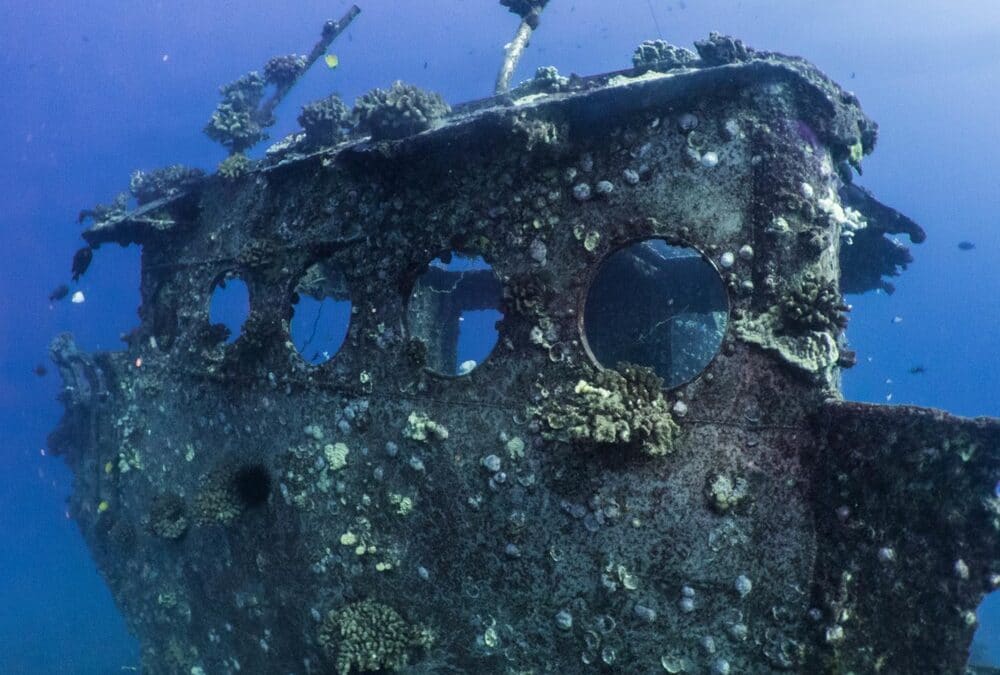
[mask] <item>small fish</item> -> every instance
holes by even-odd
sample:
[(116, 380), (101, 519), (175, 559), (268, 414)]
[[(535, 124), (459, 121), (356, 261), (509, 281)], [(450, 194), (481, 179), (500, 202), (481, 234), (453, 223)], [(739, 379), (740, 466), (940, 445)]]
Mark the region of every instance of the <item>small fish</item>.
[(324, 59), (326, 64), (329, 69), (333, 69), (337, 68), (339, 64), (339, 59), (337, 55), (331, 54), (327, 54)]
[(896, 316), (891, 319), (891, 323), (895, 324), (899, 324), (903, 321), (903, 317), (899, 316)]
[(921, 365), (915, 365), (909, 369), (909, 373), (914, 375), (919, 374), (925, 373), (926, 371), (925, 367)]
[(55, 302), (64, 299), (68, 295), (70, 288), (65, 284), (60, 284), (51, 292), (49, 296), (49, 300)]
[(85, 296), (83, 292), (78, 290), (72, 296), (70, 301), (74, 304), (80, 304), (85, 302)]
[(72, 279), (76, 281), (88, 270), (93, 258), (93, 250), (89, 246), (79, 249), (74, 255), (72, 265)]
[(44, 364), (39, 363), (33, 368), (33, 372), (36, 376), (40, 377), (44, 377), (49, 372)]
[(975, 249), (975, 244), (970, 241), (960, 241), (957, 246), (960, 250), (965, 251), (969, 251)]

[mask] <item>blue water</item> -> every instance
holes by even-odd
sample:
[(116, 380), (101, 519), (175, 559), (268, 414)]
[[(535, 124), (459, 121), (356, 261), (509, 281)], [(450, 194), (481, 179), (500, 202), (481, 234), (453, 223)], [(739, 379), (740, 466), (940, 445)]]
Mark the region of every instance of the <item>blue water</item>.
[[(114, 349), (137, 321), (139, 250), (104, 246), (80, 286), (86, 302), (49, 304), (47, 295), (68, 277), (70, 258), (79, 244), (76, 213), (127, 188), (130, 171), (178, 162), (211, 170), (225, 153), (200, 132), (217, 101), (216, 88), (277, 54), (309, 50), (324, 20), (341, 16), (349, 2), (301, 0), (293, 3), (102, 0), (74, 4), (65, 0), (3, 1), (0, 71), (0, 406), (0, 673), (104, 675), (136, 663), (136, 650), (63, 506), (71, 481), (61, 462), (44, 456), (45, 436), (59, 420), (57, 377), (33, 375), (35, 364), (47, 362), (47, 344), (55, 333), (71, 329), (84, 349)], [(937, 406), (965, 415), (1000, 415), (1000, 361), (997, 357), (1000, 299), (997, 159), (1000, 155), (1000, 5), (994, 0), (953, 2), (802, 0), (636, 0), (552, 0), (518, 74), (524, 79), (540, 64), (585, 74), (627, 67), (635, 44), (657, 36), (685, 45), (715, 29), (734, 34), (756, 47), (806, 56), (859, 96), (867, 112), (881, 124), (879, 148), (866, 162), (862, 183), (925, 226), (930, 235), (893, 295), (856, 296), (849, 333), (860, 363), (844, 377), (849, 399)], [(316, 67), (279, 110), (275, 138), (294, 128), (299, 105), (336, 90), (349, 102), (363, 91), (401, 78), (441, 92), (451, 103), (490, 94), (504, 44), (513, 34), (517, 19), (491, 0), (358, 0), (364, 13), (334, 47), (342, 65), (335, 71)], [(994, 595), (981, 615), (980, 643), (1000, 663), (1000, 599)], [(957, 249), (960, 239), (976, 242), (971, 252)], [(917, 364), (927, 372), (910, 375)]]

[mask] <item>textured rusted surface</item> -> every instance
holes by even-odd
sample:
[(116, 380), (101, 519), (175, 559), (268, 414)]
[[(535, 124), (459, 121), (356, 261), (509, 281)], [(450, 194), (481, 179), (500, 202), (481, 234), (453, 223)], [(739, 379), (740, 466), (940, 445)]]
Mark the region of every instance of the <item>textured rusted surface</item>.
[(816, 415), (822, 440), (816, 461), (815, 502), (819, 546), (814, 601), (826, 610), (827, 630), (835, 631), (842, 616), (842, 640), (831, 640), (827, 660), (855, 672), (961, 672), (975, 628), (975, 612), (985, 595), (997, 587), (1000, 564), (1000, 497), (997, 493), (1000, 470), (1000, 420), (989, 418), (961, 419), (939, 411), (906, 406), (891, 407), (839, 402), (827, 405)]
[[(972, 628), (957, 624), (997, 569), (997, 526), (979, 517), (998, 452), (992, 423), (920, 421), (931, 413), (835, 405), (842, 354), (839, 252), (864, 217), (843, 210), (837, 166), (872, 149), (875, 128), (850, 96), (802, 61), (756, 52), (750, 60), (662, 74), (619, 74), (577, 81), (570, 92), (466, 105), (441, 127), (404, 140), (374, 143), (356, 139), (312, 154), (274, 153), (260, 168), (233, 182), (214, 176), (188, 192), (93, 226), (87, 241), (143, 244), (141, 321), (124, 352), (83, 355), (64, 337), (52, 349), (66, 385), (66, 418), (51, 440), (78, 477), (71, 510), (141, 644), (149, 673), (335, 673), (361, 638), (335, 638), (347, 617), (390, 616), (394, 632), (379, 639), (386, 663), (420, 672), (683, 672), (868, 672), (880, 663), (893, 672), (912, 672), (915, 645), (935, 629), (949, 639), (921, 641), (922, 657), (947, 669), (962, 662)], [(561, 442), (557, 411), (597, 381), (599, 368), (583, 345), (581, 310), (599, 262), (623, 245), (651, 236), (694, 247), (719, 268), (729, 295), (730, 316), (720, 353), (698, 379), (643, 404), (681, 429), (658, 457), (636, 453), (628, 444)], [(484, 256), (503, 286), (505, 313), (493, 355), (466, 376), (442, 378), (425, 371), (406, 320), (408, 292), (429, 261), (449, 249)], [(315, 368), (297, 355), (288, 334), (293, 291), (305, 270), (321, 259), (343, 270), (354, 310), (346, 343), (332, 360)], [(251, 314), (238, 341), (226, 346), (207, 318), (212, 284), (227, 272), (235, 272), (250, 286)], [(920, 485), (908, 492), (910, 437), (943, 442), (967, 426), (978, 452), (960, 467), (949, 453), (920, 466)], [(972, 514), (943, 539), (915, 529), (939, 483), (954, 514)], [(897, 594), (873, 590), (883, 575), (913, 571), (905, 593), (941, 604), (896, 614)], [(965, 559), (972, 579), (942, 590), (961, 607), (943, 607), (937, 589), (950, 572), (930, 565), (935, 560)], [(228, 482), (261, 471), (271, 479), (263, 504)], [(897, 567), (876, 569), (879, 543), (865, 538), (870, 528), (896, 543)], [(907, 433), (882, 448), (856, 442), (868, 425)], [(920, 565), (910, 569), (904, 556), (920, 546)], [(846, 521), (834, 520), (842, 501), (854, 510)], [(635, 411), (624, 405), (616, 420), (627, 425)], [(844, 571), (859, 581), (842, 590)]]

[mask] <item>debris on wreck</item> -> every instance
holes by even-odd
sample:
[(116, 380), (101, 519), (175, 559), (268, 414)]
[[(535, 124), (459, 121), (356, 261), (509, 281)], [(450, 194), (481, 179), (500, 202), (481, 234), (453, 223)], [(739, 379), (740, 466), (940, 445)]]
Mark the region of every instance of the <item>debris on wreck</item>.
[[(365, 99), (358, 110), (364, 129), (350, 128), (344, 103), (328, 98), (303, 110), (302, 129), (253, 162), (238, 159), (263, 133), (273, 108), (256, 91), (265, 78), (287, 89), (314, 58), (284, 57), (232, 90), (215, 134), (233, 151), (223, 180), (176, 167), (135, 177), (136, 207), (124, 200), (87, 212), (86, 256), (105, 243), (143, 246), (141, 319), (121, 352), (83, 353), (66, 334), (51, 345), (66, 411), (49, 444), (76, 475), (69, 508), (142, 648), (143, 673), (325, 672), (607, 672), (898, 673), (963, 672), (980, 601), (1000, 585), (1000, 420), (958, 418), (937, 410), (844, 402), (838, 375), (848, 364), (844, 294), (881, 289), (911, 258), (894, 233), (922, 241), (919, 226), (844, 180), (874, 147), (877, 128), (854, 98), (805, 60), (752, 49), (734, 38), (714, 34), (691, 50), (643, 42), (630, 69), (582, 78), (541, 70), (531, 89), (453, 106), (404, 84)], [(341, 271), (330, 293), (352, 305), (339, 350), (319, 362), (301, 355), (289, 333), (299, 291), (314, 266)], [(455, 356), (461, 312), (498, 303), (503, 309), (495, 349), (466, 369)], [(232, 277), (246, 284), (249, 308), (238, 337), (211, 328), (212, 289)], [(429, 263), (450, 250), (483, 257), (489, 275), (439, 269), (435, 287), (463, 292), (422, 294), (415, 322), (412, 292)], [(531, 32), (545, 2), (507, 2)], [(627, 310), (597, 312), (628, 296)]]

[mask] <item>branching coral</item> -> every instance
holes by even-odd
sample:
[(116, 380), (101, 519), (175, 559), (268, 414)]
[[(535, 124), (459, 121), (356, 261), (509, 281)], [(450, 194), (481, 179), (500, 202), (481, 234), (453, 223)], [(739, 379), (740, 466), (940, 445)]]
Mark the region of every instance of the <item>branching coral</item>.
[(257, 111), (263, 97), (266, 80), (254, 70), (235, 81), (220, 88), (223, 99), (217, 107), (204, 131), (209, 137), (225, 146), (233, 153), (243, 152), (267, 137), (264, 127), (269, 125), (273, 120), (260, 120), (257, 116)]
[(218, 174), (224, 178), (230, 180), (234, 180), (246, 174), (253, 166), (253, 162), (244, 153), (234, 153), (221, 162), (218, 167)]
[(326, 98), (312, 102), (303, 107), (298, 120), (306, 134), (306, 140), (309, 145), (316, 147), (333, 145), (342, 140), (351, 127), (351, 115), (350, 111), (340, 98), (334, 94)]
[(439, 94), (423, 90), (415, 86), (396, 81), (389, 90), (375, 89), (361, 96), (355, 103), (354, 114), (362, 130), (370, 134), (373, 140), (397, 139), (418, 133), (430, 128), (439, 120), (450, 113), (450, 108)]
[(649, 368), (621, 363), (620, 371), (608, 370), (598, 373), (591, 383), (581, 379), (568, 395), (547, 401), (536, 413), (542, 423), (542, 434), (548, 439), (566, 441), (576, 445), (604, 447), (622, 446), (653, 456), (669, 454), (673, 450), (675, 438), (679, 430), (670, 413), (662, 393), (662, 380)]
[(370, 672), (382, 670), (398, 671), (406, 667), (409, 661), (410, 651), (416, 648), (427, 648), (434, 642), (429, 630), (409, 624), (395, 609), (369, 599), (350, 604), (340, 610), (330, 611), (320, 626), (318, 640), (325, 653), (335, 661), (338, 675), (348, 675), (353, 669), (359, 672)]
[(634, 67), (641, 70), (655, 70), (663, 72), (686, 66), (697, 60), (697, 56), (688, 49), (674, 46), (662, 40), (652, 40), (641, 43), (636, 49), (632, 58)]

